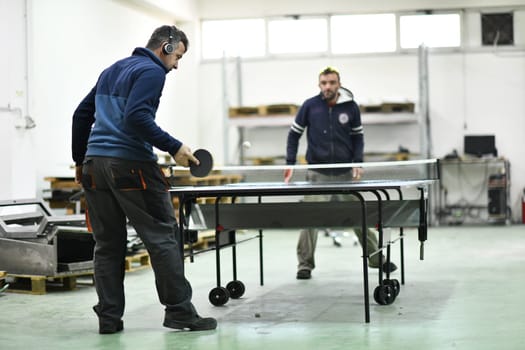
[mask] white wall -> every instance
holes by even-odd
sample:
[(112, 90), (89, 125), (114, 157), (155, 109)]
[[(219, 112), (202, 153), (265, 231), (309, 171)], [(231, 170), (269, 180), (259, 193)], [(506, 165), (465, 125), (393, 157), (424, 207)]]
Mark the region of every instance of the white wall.
[[(242, 89), (242, 105), (251, 106), (286, 103), (299, 105), (307, 98), (318, 94), (317, 73), (324, 67), (328, 65), (336, 67), (340, 70), (342, 85), (352, 90), (357, 103), (368, 104), (380, 103), (386, 99), (417, 101), (418, 97), (418, 79), (417, 56), (404, 56), (388, 57), (389, 64), (384, 64), (385, 57), (368, 57), (272, 60), (266, 61), (249, 61), (241, 63)], [(217, 131), (222, 129), (223, 111), (221, 106), (223, 89), (221, 84), (223, 64), (219, 63), (205, 63), (201, 65), (201, 84), (206, 84), (206, 89), (201, 89), (201, 99), (210, 102), (200, 105), (202, 117), (208, 127), (201, 129), (201, 140), (211, 150), (215, 150), (217, 162), (226, 162), (221, 149), (223, 135)], [(288, 127), (267, 129), (247, 130), (246, 138), (253, 146), (245, 152), (247, 157), (260, 155), (269, 156), (284, 156)], [(367, 137), (365, 141), (367, 152), (389, 152), (400, 145), (408, 148), (416, 154), (420, 148), (417, 124), (390, 125), (398, 134), (398, 138)], [(236, 72), (236, 62), (230, 62), (226, 65), (228, 80), (227, 94), (229, 103), (233, 106), (238, 106)], [(236, 129), (229, 129), (230, 144), (229, 162), (235, 161), (238, 155)], [(380, 126), (367, 125), (365, 132), (375, 134), (385, 128)]]
[(25, 116), (29, 114), (27, 101), (28, 97), (26, 79), (26, 29), (24, 17), (25, 5), (23, 1), (0, 0), (0, 41), (2, 45), (2, 55), (0, 55), (0, 154), (0, 199), (33, 198), (36, 190), (35, 176), (36, 168), (34, 157), (34, 129), (25, 129)]
[[(190, 0), (180, 0), (170, 3), (159, 1), (83, 0), (43, 0), (0, 0), (0, 37), (7, 55), (0, 55), (0, 72), (3, 80), (0, 86), (0, 124), (2, 131), (0, 142), (1, 151), (0, 162), (3, 169), (0, 173), (0, 199), (42, 197), (42, 190), (50, 186), (43, 177), (52, 176), (72, 176), (71, 141), (71, 117), (74, 109), (95, 83), (100, 72), (116, 60), (128, 56), (136, 46), (144, 46), (153, 30), (160, 25), (175, 23), (175, 19), (194, 18), (195, 4)], [(168, 75), (156, 120), (164, 129), (192, 147), (196, 147), (198, 138), (198, 122), (196, 106), (197, 46), (194, 41), (196, 22), (176, 23), (190, 36), (190, 50), (181, 61), (179, 70)], [(37, 127), (30, 130), (14, 127), (21, 124), (27, 114), (35, 120)], [(180, 16), (174, 15), (178, 7)]]
[[(345, 1), (252, 1), (249, 6), (242, 6), (239, 0), (214, 1), (200, 0), (199, 14), (203, 18), (234, 18), (290, 14), (367, 12), (429, 8), (470, 8), (465, 12), (467, 41), (467, 50), (444, 53), (430, 51), (428, 60), (429, 72), (429, 102), (432, 136), (433, 157), (442, 157), (456, 149), (462, 155), (464, 134), (495, 134), (499, 153), (511, 161), (511, 203), (514, 221), (521, 220), (521, 194), (525, 184), (525, 163), (521, 154), (525, 148), (525, 98), (525, 20), (524, 1), (519, 2), (520, 10), (515, 13), (515, 39), (520, 51), (508, 52), (501, 49), (493, 53), (492, 48), (480, 48), (480, 18), (476, 8), (484, 5), (493, 9), (517, 4), (512, 1), (390, 1), (349, 2)], [(396, 55), (312, 57), (297, 59), (273, 59), (245, 60), (242, 64), (242, 104), (247, 106), (276, 103), (300, 103), (317, 92), (317, 73), (323, 66), (334, 65), (340, 69), (343, 84), (354, 92), (357, 101), (364, 104), (395, 97), (418, 101), (418, 60), (416, 54), (400, 54)], [(238, 156), (236, 129), (230, 128), (222, 134), (224, 114), (222, 100), (224, 92), (221, 85), (223, 64), (219, 62), (206, 62), (201, 65), (200, 85), (207, 88), (200, 90), (200, 99), (209, 102), (200, 106), (201, 119), (208, 126), (202, 129), (201, 140), (217, 153), (221, 153), (225, 134), (229, 145), (228, 159), (233, 160)], [(391, 126), (365, 125), (365, 151), (370, 152), (396, 151), (400, 144), (414, 152), (419, 152), (419, 129), (414, 125), (403, 124)], [(284, 155), (287, 128), (247, 130), (246, 138), (252, 143), (252, 148), (246, 151), (246, 156), (263, 155)], [(233, 106), (238, 105), (235, 62), (229, 62), (226, 66), (227, 101)]]
[[(153, 28), (166, 23), (170, 18), (186, 20), (179, 24), (190, 37), (190, 52), (182, 59), (179, 71), (168, 76), (157, 119), (162, 127), (194, 148), (203, 147), (213, 150), (220, 164), (224, 142), (231, 143), (230, 151), (235, 152), (235, 130), (223, 131), (224, 111), (221, 63), (199, 63), (198, 23), (190, 18), (228, 18), (290, 14), (372, 12), (427, 8), (444, 8), (525, 5), (524, 1), (487, 0), (483, 1), (432, 1), (412, 0), (352, 2), (345, 0), (312, 1), (300, 0), (253, 0), (248, 7), (243, 0), (180, 0), (175, 3), (158, 0), (74, 0), (27, 0), (29, 30), (28, 35), (29, 71), (25, 70), (25, 1), (0, 0), (0, 34), (8, 55), (0, 55), (0, 70), (7, 84), (0, 84), (0, 108), (10, 105), (33, 117), (37, 125), (35, 129), (5, 133), (3, 124), (0, 147), (13, 153), (7, 160), (2, 151), (1, 165), (11, 171), (0, 171), (0, 184), (11, 184), (0, 189), (0, 196), (5, 198), (7, 189), (17, 192), (9, 194), (14, 198), (40, 196), (45, 176), (71, 176), (70, 136), (71, 116), (76, 106), (95, 82), (101, 70), (120, 58), (129, 55), (135, 46), (144, 46)], [(479, 17), (470, 12), (466, 15), (473, 18), (467, 26), (471, 39), (469, 51), (429, 55), (430, 110), (434, 156), (441, 157), (455, 148), (461, 152), (463, 135), (469, 133), (495, 133), (500, 154), (505, 155), (512, 163), (512, 200), (514, 217), (519, 218), (519, 196), (525, 184), (525, 163), (521, 155), (525, 147), (523, 133), (525, 129), (525, 64), (523, 51), (499, 54), (475, 49), (479, 30)], [(358, 102), (375, 101), (390, 97), (418, 99), (417, 56), (412, 54), (397, 55), (324, 57), (298, 59), (249, 61), (242, 64), (244, 104), (301, 103), (304, 99), (317, 93), (316, 75), (320, 67), (330, 64), (340, 68), (344, 85), (353, 90)], [(389, 128), (366, 126), (366, 146), (368, 151), (389, 151), (401, 144), (415, 150), (419, 147), (419, 134), (416, 125), (397, 125)], [(284, 153), (286, 128), (279, 131), (268, 131), (255, 141), (266, 151)], [(234, 63), (228, 63), (226, 72), (230, 102), (236, 103)], [(525, 41), (523, 11), (515, 16), (516, 40), (523, 45)], [(1, 112), (2, 123), (14, 123), (18, 114)], [(25, 79), (26, 75), (29, 79), (28, 90)], [(249, 152), (255, 152), (257, 144)]]
[(326, 0), (322, 1), (314, 0), (250, 0), (248, 6), (246, 0), (197, 0), (199, 4), (199, 16), (204, 19), (227, 18), (242, 18), (266, 16), (274, 16), (300, 14), (353, 13), (359, 13), (382, 12), (400, 10), (445, 9), (510, 6), (523, 5), (523, 0), (393, 0), (389, 1), (381, 0), (354, 1), (342, 0)]
[[(37, 121), (37, 177), (39, 188), (45, 188), (46, 184), (42, 179), (46, 176), (72, 176), (71, 141), (71, 117), (80, 100), (85, 96), (96, 82), (100, 72), (115, 61), (130, 55), (133, 49), (138, 46), (145, 46), (153, 30), (162, 24), (171, 24), (162, 16), (157, 16), (134, 6), (130, 7), (119, 1), (95, 0), (58, 0), (38, 1), (31, 1), (32, 48), (31, 65), (33, 69), (31, 86), (34, 90), (32, 102), (32, 113)], [(179, 70), (170, 73), (167, 78), (156, 120), (162, 128), (189, 145), (194, 146), (197, 140), (197, 113), (194, 107), (194, 98), (197, 87), (194, 77), (196, 67), (195, 56), (191, 49), (192, 33), (187, 33), (190, 37), (190, 52), (181, 60)], [(183, 30), (193, 30), (192, 25), (182, 25)]]

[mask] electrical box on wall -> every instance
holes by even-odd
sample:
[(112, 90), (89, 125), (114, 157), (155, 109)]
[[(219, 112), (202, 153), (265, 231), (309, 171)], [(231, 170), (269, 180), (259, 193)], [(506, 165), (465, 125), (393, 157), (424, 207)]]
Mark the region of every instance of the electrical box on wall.
[(509, 13), (491, 13), (481, 14), (482, 38), (482, 45), (486, 46), (495, 45), (514, 45), (514, 37), (513, 12)]

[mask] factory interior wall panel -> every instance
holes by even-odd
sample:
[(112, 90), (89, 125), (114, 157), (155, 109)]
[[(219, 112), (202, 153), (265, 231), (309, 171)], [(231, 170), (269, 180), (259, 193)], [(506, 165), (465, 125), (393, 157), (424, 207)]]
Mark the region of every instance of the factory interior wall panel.
[[(39, 193), (49, 185), (43, 179), (47, 176), (73, 176), (71, 153), (71, 117), (77, 105), (93, 86), (102, 70), (119, 59), (129, 56), (136, 46), (145, 46), (153, 29), (169, 22), (165, 16), (157, 17), (134, 6), (128, 6), (125, 2), (109, 1), (96, 2), (85, 0), (72, 2), (65, 0), (56, 0), (48, 2), (31, 1), (31, 13), (33, 66), (46, 69), (35, 69), (33, 80), (33, 96), (32, 105), (39, 120), (37, 145), (35, 149), (38, 164), (37, 185)], [(194, 75), (177, 71), (168, 74), (158, 114), (159, 123), (162, 128), (192, 145), (197, 144), (197, 110), (186, 105), (184, 101), (192, 101), (193, 91), (187, 97), (180, 91), (186, 91), (195, 81)], [(195, 45), (181, 61), (181, 70), (195, 71), (195, 58), (191, 58)], [(66, 13), (69, 15), (56, 17), (56, 13)], [(181, 103), (185, 109), (183, 114), (180, 109)], [(50, 47), (54, 48), (50, 55)]]
[[(455, 149), (462, 155), (464, 134), (495, 134), (499, 154), (509, 159), (511, 166), (511, 180), (510, 199), (513, 221), (521, 221), (521, 194), (525, 184), (522, 174), (525, 165), (520, 154), (525, 147), (525, 138), (523, 138), (525, 106), (520, 96), (525, 89), (525, 76), (522, 53), (482, 52), (473, 50), (461, 53), (453, 52), (429, 54), (429, 107), (433, 157), (443, 157)], [(298, 59), (266, 60), (247, 60), (242, 63), (242, 98), (243, 106), (278, 103), (293, 103), (300, 104), (307, 98), (317, 93), (317, 73), (322, 66), (334, 65), (340, 70), (343, 85), (352, 90), (357, 101), (367, 103), (395, 96), (401, 96), (418, 101), (418, 81), (417, 56), (413, 54), (376, 57), (339, 57), (335, 58), (313, 57)], [(374, 125), (365, 126), (365, 151), (385, 151), (381, 147), (396, 147), (401, 144), (408, 144), (411, 148), (418, 144), (418, 131), (399, 125), (393, 127)], [(209, 77), (221, 80), (222, 62), (208, 62), (201, 65), (200, 87), (205, 85), (209, 88), (200, 91), (200, 99), (212, 100), (215, 106), (220, 106), (223, 90), (218, 82), (210, 88)], [(251, 156), (268, 151), (284, 153), (285, 140), (282, 132), (274, 133), (272, 143), (271, 132), (262, 131), (263, 136), (252, 143), (249, 152)], [(217, 108), (202, 106), (200, 111), (206, 113), (206, 122), (211, 121), (210, 127), (202, 130), (203, 139), (215, 140), (222, 145), (222, 136), (217, 131), (222, 125), (222, 119), (217, 117), (221, 111)], [(227, 61), (226, 94), (232, 106), (236, 106), (238, 83), (235, 74), (235, 61)], [(239, 151), (236, 136), (236, 130), (230, 127), (228, 133), (231, 159), (235, 159)], [(405, 141), (412, 140), (414, 145)]]
[[(199, 133), (200, 125), (198, 108), (199, 104), (207, 102), (197, 100), (198, 82), (198, 60), (199, 56), (198, 43), (196, 39), (196, 24), (193, 22), (185, 22), (177, 25), (187, 34), (189, 41), (189, 49), (180, 61), (177, 70), (172, 70), (166, 77), (165, 86), (162, 95), (157, 113), (156, 121), (163, 129), (189, 146), (193, 149), (201, 148), (201, 139)], [(147, 29), (146, 33), (153, 29)]]
[(163, 18), (181, 21), (188, 21), (195, 17), (197, 8), (197, 2), (192, 0), (173, 0), (169, 1), (161, 0), (116, 0), (128, 6), (135, 7), (143, 11)]
[(261, 15), (272, 16), (287, 14), (292, 15), (298, 14), (298, 9), (301, 9), (300, 14), (346, 13), (369, 13), (391, 11), (405, 11), (427, 9), (437, 9), (478, 8), (482, 6), (493, 7), (511, 7), (522, 1), (506, 0), (485, 0), (481, 1), (465, 0), (397, 0), (385, 2), (381, 0), (361, 1), (332, 0), (324, 1), (310, 1), (306, 3), (300, 0), (289, 0), (285, 1), (277, 0), (254, 0), (250, 1), (250, 6), (245, 6), (244, 0), (225, 0), (219, 2), (215, 0), (200, 0), (198, 9), (201, 18), (211, 19), (216, 18), (252, 17)]
[(0, 75), (2, 79), (0, 86), (0, 147), (1, 151), (0, 160), (2, 167), (0, 174), (0, 199), (25, 198), (34, 197), (36, 192), (35, 177), (34, 144), (34, 129), (27, 128), (26, 117), (34, 117), (31, 113), (28, 102), (29, 95), (27, 78), (28, 74), (28, 68), (26, 50), (26, 23), (24, 19), (25, 11), (25, 4), (21, 1), (0, 0), (0, 38), (6, 54), (0, 56)]
[[(232, 105), (236, 103), (234, 90), (228, 89), (224, 93), (222, 83), (223, 79), (222, 75), (223, 71), (221, 63), (213, 63), (209, 64), (200, 64), (197, 75), (198, 83), (197, 101), (199, 101), (198, 106), (199, 133), (200, 145), (204, 148), (210, 150), (214, 157), (214, 164), (225, 164), (225, 158), (224, 154), (226, 149), (235, 149), (237, 142), (237, 135), (235, 130), (225, 129), (224, 123), (227, 121), (225, 99), (227, 99)], [(235, 75), (230, 65), (227, 65), (226, 74), (226, 78), (231, 84), (235, 79)]]
[[(121, 1), (104, 2), (55, 0), (45, 2), (28, 0), (29, 99), (27, 111), (35, 120), (37, 127), (24, 134), (23, 143), (32, 147), (30, 159), (34, 162), (37, 195), (48, 185), (42, 178), (46, 176), (72, 176), (70, 149), (71, 116), (76, 106), (94, 84), (101, 70), (117, 59), (127, 56), (135, 46), (145, 45), (152, 28), (164, 23), (165, 19), (153, 16)], [(520, 200), (525, 181), (522, 176), (525, 166), (521, 154), (525, 142), (523, 137), (525, 106), (521, 95), (525, 88), (525, 76), (522, 51), (513, 52), (468, 50), (464, 52), (429, 53), (429, 71), (430, 111), (434, 156), (441, 157), (454, 148), (461, 152), (463, 134), (495, 133), (499, 152), (511, 161), (511, 200), (514, 220), (518, 220)], [(335, 65), (341, 70), (343, 84), (353, 91), (358, 101), (371, 102), (378, 98), (405, 97), (418, 100), (417, 54), (404, 55), (316, 57), (293, 59), (254, 60), (243, 63), (242, 95), (244, 104), (300, 103), (317, 92), (316, 74), (322, 66)], [(225, 98), (231, 104), (237, 103), (236, 77), (231, 62), (224, 73), (222, 62), (208, 62), (199, 65), (198, 23), (184, 22), (183, 26), (190, 36), (190, 52), (181, 62), (181, 70), (168, 77), (158, 117), (164, 129), (179, 137), (194, 148), (199, 147), (212, 149), (218, 164), (222, 163), (225, 143), (232, 153), (236, 146), (235, 131), (224, 132)], [(327, 3), (309, 3), (307, 8), (303, 2), (255, 1), (249, 6), (235, 6), (241, 3), (236, 0), (222, 2), (200, 1), (197, 10), (201, 18), (220, 17), (266, 16), (275, 13), (288, 13), (295, 6), (305, 13), (327, 13), (327, 4), (336, 13), (353, 11), (364, 12), (385, 11), (384, 2), (351, 3), (340, 0)], [(0, 70), (8, 75), (8, 88), (0, 87), (0, 108), (13, 100), (25, 108), (25, 88), (22, 60), (13, 60), (2, 56)], [(9, 29), (0, 34), (9, 47), (23, 45), (22, 20), (12, 27), (13, 12), (21, 12), (26, 2), (0, 1), (1, 8), (0, 15), (2, 29), (9, 23)], [(425, 6), (435, 8), (474, 6), (472, 1), (441, 1), (393, 1), (391, 10), (403, 10)], [(525, 25), (520, 11), (515, 17), (516, 41), (523, 42), (519, 35)], [(476, 6), (511, 6), (511, 1), (493, 1), (476, 2)], [(375, 144), (388, 135), (388, 127), (384, 132), (373, 130), (378, 138), (367, 140), (367, 147)], [(23, 188), (28, 180), (17, 173), (14, 188)], [(475, 28), (479, 23), (473, 14), (468, 28)], [(223, 73), (226, 77), (227, 92), (223, 87)], [(24, 158), (26, 153), (12, 155), (17, 158)], [(57, 18), (56, 13), (68, 13)]]
[(0, 199), (10, 199), (12, 195), (12, 191), (11, 186), (13, 181), (11, 167), (13, 150), (12, 149), (13, 142), (12, 131), (14, 124), (11, 116), (4, 112), (0, 112), (0, 138), (2, 146), (2, 152), (0, 152), (0, 162), (3, 166), (4, 170), (0, 172)]
[(523, 99), (523, 91), (525, 91), (525, 66), (523, 62), (523, 54), (492, 54), (473, 54), (468, 56), (465, 73), (466, 77), (465, 97), (467, 109), (465, 113), (465, 125), (464, 134), (494, 134), (499, 155), (508, 159), (511, 164), (510, 183), (511, 181), (510, 198), (513, 220), (521, 222), (521, 198), (522, 192), (525, 187), (525, 164), (522, 153), (525, 148), (525, 103)]

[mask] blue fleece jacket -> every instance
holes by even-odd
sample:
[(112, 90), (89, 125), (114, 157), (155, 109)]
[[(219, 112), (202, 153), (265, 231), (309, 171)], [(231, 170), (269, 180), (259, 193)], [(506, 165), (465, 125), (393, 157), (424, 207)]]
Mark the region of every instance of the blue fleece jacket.
[(288, 134), (287, 145), (286, 163), (292, 165), (296, 163), (296, 157), (300, 138), (305, 130), (307, 134), (307, 144), (306, 159), (309, 164), (322, 164), (345, 163), (362, 162), (364, 145), (363, 130), (359, 108), (354, 100), (351, 92), (344, 88), (339, 88), (339, 97), (335, 105), (330, 107), (320, 94), (306, 100), (301, 107), (298, 112)]
[(72, 151), (73, 159), (77, 165), (82, 164), (85, 156), (101, 156), (140, 161), (156, 161), (157, 158), (153, 151), (153, 146), (172, 155), (181, 147), (182, 143), (161, 129), (155, 122), (155, 117), (168, 71), (160, 59), (150, 50), (146, 48), (136, 48), (131, 56), (118, 61), (102, 72), (95, 86), (78, 106), (73, 115), (72, 138)]

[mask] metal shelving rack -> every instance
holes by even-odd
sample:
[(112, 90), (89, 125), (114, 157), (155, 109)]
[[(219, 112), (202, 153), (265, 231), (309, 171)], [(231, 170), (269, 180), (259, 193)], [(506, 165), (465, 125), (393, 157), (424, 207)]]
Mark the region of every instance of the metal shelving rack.
[[(419, 98), (418, 108), (416, 113), (362, 113), (362, 121), (364, 125), (388, 125), (409, 124), (418, 123), (420, 130), (420, 154), (425, 158), (432, 158), (431, 136), (428, 100), (428, 51), (425, 46), (421, 46), (418, 51), (418, 76)], [(229, 140), (229, 128), (234, 127), (238, 129), (239, 138), (237, 145), (239, 153), (239, 164), (244, 164), (245, 160), (243, 144), (245, 140), (245, 129), (262, 128), (286, 127), (291, 125), (295, 115), (257, 116), (229, 118), (228, 107), (227, 75), (226, 70), (227, 61), (224, 57), (222, 66), (223, 70), (223, 108), (223, 126), (224, 140)], [(236, 67), (237, 87), (237, 100), (239, 105), (242, 105), (242, 74), (241, 59), (237, 58), (235, 62)], [(224, 158), (227, 165), (229, 162), (229, 148), (226, 141), (224, 150), (225, 154)]]

